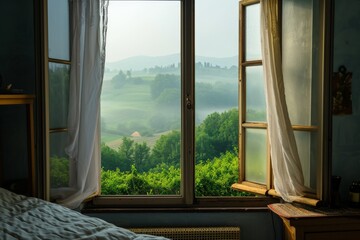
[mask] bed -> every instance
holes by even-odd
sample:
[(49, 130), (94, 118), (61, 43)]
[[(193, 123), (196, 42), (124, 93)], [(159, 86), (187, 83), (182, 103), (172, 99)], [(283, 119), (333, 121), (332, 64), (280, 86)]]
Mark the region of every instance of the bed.
[(4, 240), (23, 239), (47, 239), (51, 240), (60, 239), (121, 239), (132, 239), (139, 240), (143, 239), (164, 240), (168, 238), (142, 234), (137, 234), (129, 230), (116, 226), (101, 219), (84, 215), (76, 211), (37, 198), (27, 197), (13, 193), (3, 188), (0, 188), (0, 239)]

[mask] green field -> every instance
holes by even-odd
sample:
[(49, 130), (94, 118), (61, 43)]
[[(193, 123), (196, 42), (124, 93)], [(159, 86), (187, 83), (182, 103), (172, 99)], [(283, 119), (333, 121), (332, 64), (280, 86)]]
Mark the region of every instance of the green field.
[[(125, 79), (119, 88), (114, 82), (117, 74), (117, 71), (106, 71), (102, 88), (101, 101), (101, 141), (112, 148), (117, 148), (121, 143), (123, 137), (129, 137), (136, 142), (145, 142), (151, 147), (161, 135), (169, 131), (180, 128), (180, 89), (163, 87), (161, 94), (156, 98), (152, 95), (151, 87), (158, 74), (158, 73), (142, 71), (123, 71)], [(198, 122), (205, 118), (207, 114), (216, 111), (222, 111), (233, 107), (237, 105), (237, 78), (232, 76), (230, 70), (222, 69), (213, 69), (207, 74), (206, 72), (198, 73), (196, 78), (197, 82), (207, 85), (202, 85), (196, 90), (200, 99), (197, 106), (201, 106), (198, 112)], [(131, 137), (131, 134), (136, 131), (140, 133), (141, 137)], [(162, 74), (168, 74), (174, 76), (174, 69), (169, 73), (164, 73), (162, 69)], [(229, 101), (229, 96), (233, 97)], [(218, 74), (213, 73), (216, 70)]]

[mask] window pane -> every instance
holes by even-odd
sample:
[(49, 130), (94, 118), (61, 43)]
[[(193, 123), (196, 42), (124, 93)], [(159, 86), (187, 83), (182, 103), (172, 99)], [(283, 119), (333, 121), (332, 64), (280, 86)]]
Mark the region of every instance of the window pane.
[(195, 0), (195, 7), (195, 85), (196, 107), (195, 116), (196, 120), (195, 139), (196, 143), (195, 156), (196, 165), (195, 170), (195, 196), (226, 196), (238, 194), (230, 189), (231, 184), (238, 181), (238, 156), (237, 152), (238, 144), (238, 17), (238, 0)]
[(317, 173), (316, 175), (317, 163), (317, 159), (319, 159), (319, 156), (316, 138), (317, 138), (317, 133), (298, 131), (294, 131), (295, 136), (299, 155), (301, 161), (304, 179), (305, 186), (309, 187), (315, 190), (316, 188), (316, 181)]
[(245, 37), (246, 35), (245, 48), (245, 54), (246, 52), (245, 60), (249, 61), (250, 60), (258, 60), (262, 59), (261, 48), (260, 26), (260, 4), (254, 4), (246, 7), (245, 16), (246, 30)]
[(318, 14), (312, 0), (297, 1), (293, 0), (287, 0), (283, 2), (283, 29), (282, 33), (283, 59), (283, 70), (287, 104), (292, 124), (301, 125), (306, 125), (317, 124), (317, 119), (313, 118), (317, 112), (318, 99), (320, 95), (318, 91), (319, 87), (319, 76), (317, 76), (319, 67), (319, 51), (318, 40), (320, 31), (318, 30), (319, 20)]
[(253, 182), (262, 184), (266, 184), (267, 175), (266, 171), (267, 161), (267, 153), (266, 134), (266, 130), (262, 129), (245, 129), (245, 180)]
[(67, 132), (63, 132), (59, 133), (51, 133), (50, 136), (50, 184), (51, 188), (65, 187), (69, 186), (69, 160), (67, 155), (65, 152), (65, 148), (67, 145), (68, 136)]
[(67, 126), (68, 107), (69, 89), (69, 81), (70, 67), (69, 65), (53, 63), (49, 63), (49, 97), (50, 125), (50, 129), (57, 128), (66, 128)]
[(261, 66), (257, 66), (253, 67), (248, 67), (245, 69), (246, 79), (246, 122), (266, 122), (266, 111), (265, 92), (264, 88), (263, 67)]
[(180, 12), (181, 4), (177, 1), (109, 1), (109, 12), (105, 72), (101, 98), (101, 144), (102, 170), (101, 191), (103, 195), (159, 195), (180, 194), (181, 125), (180, 106), (181, 93), (180, 58)]
[(66, 60), (70, 60), (70, 48), (69, 31), (70, 33), (69, 24), (69, 0), (48, 0), (48, 30), (49, 58), (59, 59)]

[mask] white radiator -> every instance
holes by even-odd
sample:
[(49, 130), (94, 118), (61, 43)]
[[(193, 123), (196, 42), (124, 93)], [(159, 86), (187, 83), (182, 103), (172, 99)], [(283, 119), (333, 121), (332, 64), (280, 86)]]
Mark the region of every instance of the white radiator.
[(161, 228), (130, 228), (130, 230), (136, 233), (147, 234), (161, 236), (174, 240), (240, 240), (240, 227), (165, 227)]

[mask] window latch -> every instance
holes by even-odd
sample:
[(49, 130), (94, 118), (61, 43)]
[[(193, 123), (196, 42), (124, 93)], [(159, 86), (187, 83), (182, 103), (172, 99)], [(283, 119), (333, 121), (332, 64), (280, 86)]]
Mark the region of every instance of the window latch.
[(188, 95), (186, 98), (186, 108), (190, 110), (191, 108), (192, 110), (192, 103)]

